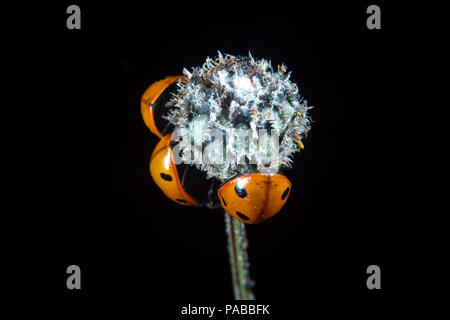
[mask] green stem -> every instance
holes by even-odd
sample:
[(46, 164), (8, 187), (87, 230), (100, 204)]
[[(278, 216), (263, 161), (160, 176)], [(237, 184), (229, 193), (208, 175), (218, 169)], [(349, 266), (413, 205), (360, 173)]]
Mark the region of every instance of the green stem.
[(250, 265), (248, 259), (247, 249), (248, 245), (248, 241), (246, 237), (245, 224), (235, 219), (225, 212), (225, 216), (226, 232), (228, 240), (228, 248), (232, 277), (233, 287), (235, 300), (255, 300), (252, 288), (255, 282), (251, 280), (249, 270)]

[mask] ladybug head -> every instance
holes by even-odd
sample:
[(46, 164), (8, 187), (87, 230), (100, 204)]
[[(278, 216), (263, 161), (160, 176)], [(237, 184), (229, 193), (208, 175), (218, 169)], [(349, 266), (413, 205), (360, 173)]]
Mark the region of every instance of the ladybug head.
[(278, 174), (273, 174), (253, 173), (234, 178), (221, 186), (218, 191), (218, 197), (224, 209), (232, 216), (246, 223), (257, 223), (265, 220), (273, 216), (280, 211), (287, 199), (290, 193), (291, 185), (290, 181), (284, 175)]

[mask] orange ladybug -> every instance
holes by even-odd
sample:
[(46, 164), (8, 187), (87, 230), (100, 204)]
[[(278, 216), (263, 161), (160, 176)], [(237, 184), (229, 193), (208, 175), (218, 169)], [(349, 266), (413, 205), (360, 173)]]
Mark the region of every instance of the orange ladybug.
[(141, 113), (144, 121), (150, 131), (160, 138), (162, 138), (164, 133), (170, 129), (168, 121), (163, 118), (164, 112), (168, 110), (162, 106), (167, 102), (170, 97), (170, 93), (174, 92), (178, 81), (185, 81), (185, 76), (169, 76), (164, 79), (154, 83), (143, 93), (141, 100)]
[(189, 206), (205, 205), (211, 208), (223, 207), (225, 211), (237, 219), (246, 223), (256, 223), (261, 222), (273, 216), (280, 211), (290, 194), (291, 186), (290, 180), (280, 173), (273, 174), (251, 173), (236, 177), (225, 182), (220, 181), (214, 178), (207, 179), (205, 173), (194, 166), (185, 164), (175, 165), (172, 149), (177, 142), (171, 141), (173, 128), (167, 120), (162, 117), (169, 111), (164, 107), (170, 98), (170, 93), (175, 92), (177, 81), (186, 81), (184, 76), (170, 76), (152, 84), (144, 93), (141, 100), (141, 112), (145, 123), (150, 130), (161, 139), (153, 151), (150, 161), (150, 172), (153, 179), (158, 186), (168, 198), (182, 205)]
[(177, 168), (174, 162), (172, 149), (170, 145), (172, 135), (168, 134), (162, 138), (155, 148), (151, 157), (150, 164), (150, 172), (153, 179), (158, 186), (168, 198), (180, 204), (188, 206), (193, 206), (197, 205), (196, 200), (189, 194), (185, 190), (182, 185)]
[(291, 188), (291, 184), (288, 178), (281, 174), (274, 174), (253, 173), (244, 175), (228, 181), (218, 189), (218, 197), (224, 209), (232, 216), (246, 223), (257, 223), (265, 220), (273, 216), (280, 211), (289, 196)]
[(153, 179), (158, 186), (168, 198), (182, 205), (189, 206), (194, 206), (205, 205), (210, 208), (216, 208), (220, 205), (217, 196), (217, 190), (220, 185), (220, 181), (214, 178), (206, 179), (206, 174), (194, 166), (183, 164), (175, 165), (172, 148), (178, 143), (171, 140), (173, 134), (168, 134), (162, 138), (153, 151), (150, 162), (150, 172)]

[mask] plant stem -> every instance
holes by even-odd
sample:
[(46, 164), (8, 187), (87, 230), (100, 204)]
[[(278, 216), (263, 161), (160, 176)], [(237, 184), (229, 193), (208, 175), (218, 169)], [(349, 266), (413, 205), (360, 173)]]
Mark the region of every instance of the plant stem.
[(235, 300), (256, 300), (252, 291), (255, 282), (251, 280), (249, 270), (250, 264), (248, 260), (247, 248), (248, 246), (248, 241), (246, 237), (245, 224), (232, 217), (227, 213), (225, 211), (225, 216), (226, 232), (228, 240), (228, 248), (232, 277), (233, 287)]

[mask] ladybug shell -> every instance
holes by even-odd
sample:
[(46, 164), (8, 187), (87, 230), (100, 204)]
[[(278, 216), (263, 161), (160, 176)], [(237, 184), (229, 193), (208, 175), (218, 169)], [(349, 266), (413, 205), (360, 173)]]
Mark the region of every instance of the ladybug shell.
[(162, 138), (155, 148), (150, 161), (150, 172), (153, 179), (158, 186), (168, 198), (180, 204), (188, 206), (193, 206), (197, 205), (196, 200), (189, 194), (185, 190), (180, 180), (176, 165), (175, 166), (172, 150), (170, 146), (171, 140), (171, 133)]
[(143, 94), (141, 100), (141, 113), (145, 123), (152, 133), (161, 138), (163, 137), (163, 131), (168, 122), (162, 118), (162, 114), (166, 111), (164, 107), (169, 98), (169, 87), (176, 84), (179, 80), (185, 81), (184, 76), (167, 76), (167, 77), (152, 84)]
[(290, 194), (291, 184), (288, 178), (278, 173), (273, 175), (260, 173), (252, 173), (235, 178), (227, 182), (219, 188), (218, 193), (219, 199), (223, 207), (229, 214), (243, 222), (248, 223), (257, 223), (265, 220), (273, 216), (280, 211)]

